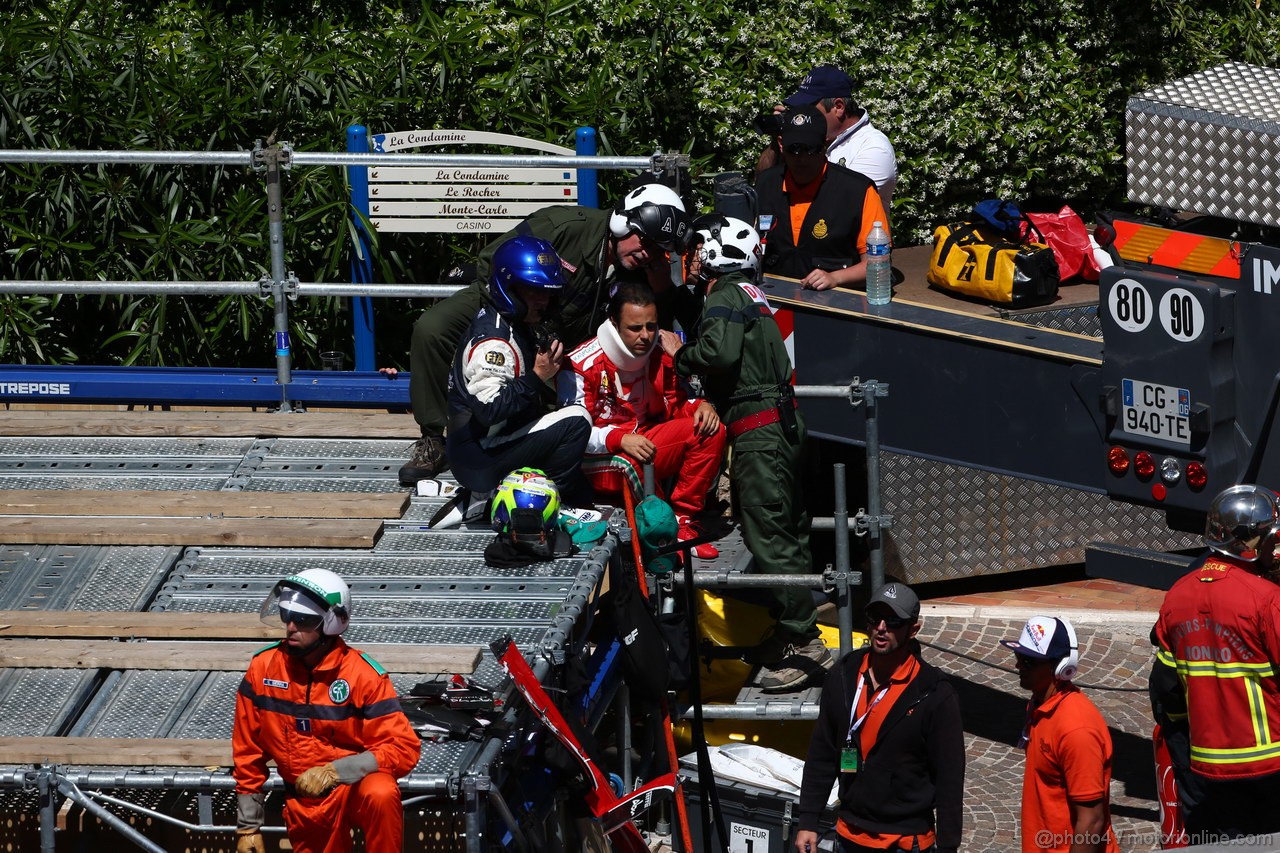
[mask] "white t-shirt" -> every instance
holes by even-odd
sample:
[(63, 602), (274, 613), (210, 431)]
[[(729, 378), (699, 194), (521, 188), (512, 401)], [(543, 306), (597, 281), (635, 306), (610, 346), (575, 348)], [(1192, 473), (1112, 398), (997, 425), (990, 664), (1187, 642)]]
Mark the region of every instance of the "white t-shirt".
[(896, 158), (892, 144), (885, 134), (870, 124), (869, 114), (865, 112), (861, 118), (829, 144), (827, 151), (828, 160), (860, 173), (871, 179), (876, 185), (886, 213), (891, 215), (891, 203), (897, 176)]

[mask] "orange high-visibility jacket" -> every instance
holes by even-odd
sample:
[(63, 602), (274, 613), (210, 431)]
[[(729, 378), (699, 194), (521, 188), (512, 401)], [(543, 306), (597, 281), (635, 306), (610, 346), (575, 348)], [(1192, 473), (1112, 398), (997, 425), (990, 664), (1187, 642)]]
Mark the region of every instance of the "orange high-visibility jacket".
[[(1158, 647), (1156, 666), (1176, 670), (1177, 679), (1165, 678), (1171, 692), (1184, 691), (1190, 738), (1191, 768), (1204, 776), (1220, 779), (1242, 779), (1280, 772), (1280, 623), (1280, 586), (1223, 557), (1210, 556), (1176, 582), (1166, 595), (1153, 633)], [(1182, 707), (1181, 696), (1156, 697), (1170, 707)]]
[(344, 757), (368, 751), (375, 756), (379, 770), (398, 778), (408, 774), (417, 764), (421, 743), (403, 712), (387, 673), (372, 659), (352, 649), (341, 638), (314, 669), (308, 670), (301, 662), (285, 653), (278, 643), (264, 649), (254, 656), (238, 691), (232, 741), (237, 794), (257, 794), (268, 777), (267, 760), (274, 760), (282, 778), (290, 785), (305, 770)]

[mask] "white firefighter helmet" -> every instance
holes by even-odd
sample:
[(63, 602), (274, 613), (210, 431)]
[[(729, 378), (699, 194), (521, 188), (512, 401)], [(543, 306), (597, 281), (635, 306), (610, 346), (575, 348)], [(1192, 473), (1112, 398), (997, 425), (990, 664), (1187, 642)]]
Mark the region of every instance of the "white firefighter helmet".
[(743, 272), (753, 277), (760, 271), (763, 251), (759, 235), (751, 225), (739, 219), (718, 214), (709, 214), (698, 218), (694, 225), (702, 242), (700, 253), (703, 270), (716, 276), (732, 272)]
[(339, 636), (348, 628), (351, 611), (350, 587), (335, 573), (325, 569), (307, 569), (278, 581), (261, 606), (260, 617), (265, 624), (275, 626), (295, 618), (301, 621), (312, 622), (318, 617), (320, 630), (326, 636)]

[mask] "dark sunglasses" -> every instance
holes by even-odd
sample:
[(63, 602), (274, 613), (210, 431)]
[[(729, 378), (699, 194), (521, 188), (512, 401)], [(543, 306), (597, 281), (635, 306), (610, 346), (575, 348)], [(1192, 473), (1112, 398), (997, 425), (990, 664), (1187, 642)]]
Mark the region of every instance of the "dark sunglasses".
[(822, 149), (800, 143), (793, 143), (783, 148), (786, 154), (798, 156), (812, 156), (820, 153)]
[(897, 630), (911, 623), (911, 620), (900, 617), (896, 615), (878, 616), (869, 611), (865, 611), (865, 616), (869, 627), (873, 628), (879, 625), (882, 620), (890, 630)]
[(280, 615), (282, 623), (286, 625), (292, 623), (301, 630), (313, 630), (319, 627), (323, 620), (323, 615), (307, 614), (302, 614), (281, 610)]

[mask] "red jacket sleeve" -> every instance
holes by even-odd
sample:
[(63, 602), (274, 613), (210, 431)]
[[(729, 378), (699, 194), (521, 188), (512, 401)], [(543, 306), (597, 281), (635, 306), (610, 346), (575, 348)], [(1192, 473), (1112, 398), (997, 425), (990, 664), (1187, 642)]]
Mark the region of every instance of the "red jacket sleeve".
[(700, 401), (689, 399), (678, 379), (672, 357), (663, 352), (661, 356), (659, 369), (660, 373), (660, 386), (665, 400), (668, 419), (692, 416)]

